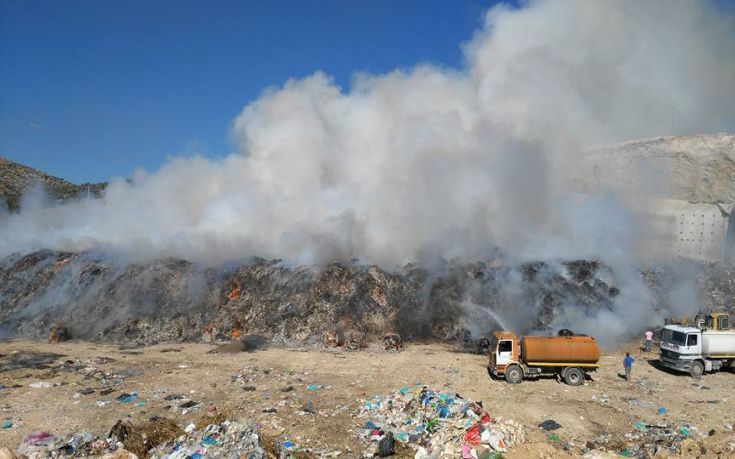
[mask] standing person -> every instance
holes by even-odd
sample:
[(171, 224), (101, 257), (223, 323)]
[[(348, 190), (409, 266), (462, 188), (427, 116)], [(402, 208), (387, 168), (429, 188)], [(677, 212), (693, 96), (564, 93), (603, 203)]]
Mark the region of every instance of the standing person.
[(644, 333), (645, 339), (644, 344), (644, 348), (645, 352), (650, 352), (652, 347), (652, 340), (654, 333), (649, 329)]
[(632, 365), (634, 361), (633, 357), (631, 357), (629, 353), (626, 353), (626, 355), (623, 362), (624, 366), (625, 374), (625, 379), (630, 382), (631, 371), (632, 369)]

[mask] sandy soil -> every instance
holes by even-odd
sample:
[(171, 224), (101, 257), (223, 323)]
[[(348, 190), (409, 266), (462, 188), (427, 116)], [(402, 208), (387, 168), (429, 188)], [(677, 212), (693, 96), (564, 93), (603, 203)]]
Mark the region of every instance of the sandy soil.
[[(410, 345), (401, 352), (369, 351), (351, 352), (330, 350), (273, 348), (251, 352), (208, 354), (215, 346), (195, 344), (158, 346), (127, 350), (115, 346), (81, 342), (53, 344), (18, 341), (0, 344), (0, 385), (22, 387), (0, 390), (0, 418), (12, 420), (13, 427), (0, 430), (0, 444), (15, 449), (27, 432), (39, 429), (60, 433), (87, 431), (104, 435), (119, 418), (143, 421), (155, 415), (175, 419), (182, 427), (201, 416), (210, 405), (237, 418), (257, 419), (271, 435), (325, 451), (342, 451), (342, 457), (360, 457), (364, 448), (354, 433), (361, 422), (353, 416), (363, 398), (390, 393), (402, 386), (420, 383), (482, 401), (492, 415), (512, 418), (524, 424), (529, 430), (529, 443), (511, 450), (507, 457), (557, 457), (581, 455), (587, 441), (604, 434), (611, 434), (616, 448), (625, 446), (636, 422), (652, 423), (685, 420), (695, 426), (694, 437), (704, 448), (684, 454), (720, 457), (735, 437), (730, 426), (735, 424), (732, 395), (735, 374), (728, 372), (709, 374), (700, 380), (660, 370), (647, 361), (657, 357), (634, 350), (633, 382), (619, 377), (624, 349), (603, 356), (600, 370), (581, 387), (570, 387), (552, 379), (531, 380), (515, 386), (488, 378), (484, 356), (459, 353), (442, 345)], [(103, 383), (94, 377), (85, 378), (92, 368), (125, 375), (107, 396), (99, 393)], [(42, 353), (59, 354), (48, 358), (48, 368), (31, 368), (28, 362), (15, 369), (7, 369), (25, 356), (38, 360)], [(200, 403), (200, 409), (182, 409), (164, 397), (177, 393)], [(561, 440), (553, 443), (537, 424), (551, 418), (563, 426), (555, 432)], [(51, 368), (66, 360), (80, 361), (85, 369), (55, 371)], [(115, 402), (116, 396), (134, 391), (139, 395), (134, 403)], [(35, 382), (63, 383), (53, 387), (29, 387)], [(316, 413), (304, 413), (300, 408), (310, 400)], [(90, 363), (100, 356), (115, 359), (106, 363)], [(85, 387), (96, 391), (87, 395), (74, 395)], [(659, 406), (667, 409), (664, 415), (657, 414)], [(307, 389), (312, 384), (323, 386), (316, 390)]]

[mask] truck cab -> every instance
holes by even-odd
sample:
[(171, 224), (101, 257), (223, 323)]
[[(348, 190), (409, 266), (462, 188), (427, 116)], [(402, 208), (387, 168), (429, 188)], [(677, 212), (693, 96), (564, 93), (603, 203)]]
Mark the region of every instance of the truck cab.
[(724, 367), (731, 367), (735, 358), (735, 330), (731, 330), (729, 324), (729, 315), (725, 313), (710, 313), (703, 319), (698, 320), (696, 326), (666, 325), (661, 333), (660, 354), (660, 362), (668, 368), (678, 371), (690, 373), (694, 377), (701, 377), (706, 371), (717, 371)]
[(676, 325), (668, 325), (662, 330), (660, 349), (661, 362), (668, 367), (674, 369), (681, 371), (690, 371), (692, 363), (694, 360), (701, 356), (701, 331), (699, 328)]
[(493, 334), (490, 345), (490, 360), (488, 368), (489, 372), (494, 376), (500, 377), (504, 376), (506, 369), (510, 364), (518, 364), (520, 352), (517, 338), (514, 333), (505, 331), (498, 331)]

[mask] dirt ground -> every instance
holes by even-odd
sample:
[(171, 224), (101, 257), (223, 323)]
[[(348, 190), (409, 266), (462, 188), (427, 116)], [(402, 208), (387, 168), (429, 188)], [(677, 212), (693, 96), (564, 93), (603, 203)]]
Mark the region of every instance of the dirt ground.
[[(45, 343), (19, 341), (0, 343), (0, 385), (12, 387), (0, 389), (0, 420), (10, 420), (12, 427), (0, 429), (0, 444), (16, 449), (25, 434), (38, 429), (57, 433), (84, 432), (105, 435), (119, 418), (140, 422), (153, 416), (168, 417), (185, 427), (212, 406), (234, 418), (256, 419), (269, 434), (323, 452), (340, 451), (342, 457), (360, 457), (365, 448), (354, 432), (364, 422), (354, 417), (364, 399), (418, 383), (483, 402), (490, 415), (510, 418), (522, 423), (528, 429), (528, 442), (509, 451), (508, 458), (580, 456), (590, 448), (588, 441), (607, 436), (608, 451), (615, 452), (634, 441), (629, 437), (637, 421), (648, 424), (686, 422), (692, 425), (692, 444), (681, 456), (728, 457), (735, 444), (732, 391), (735, 375), (730, 372), (709, 374), (699, 380), (659, 369), (649, 362), (657, 358), (657, 353), (642, 353), (633, 345), (602, 356), (600, 370), (581, 387), (570, 387), (552, 378), (525, 382), (516, 386), (488, 378), (485, 356), (460, 353), (440, 344), (409, 345), (398, 353), (375, 350), (352, 352), (338, 350), (269, 348), (252, 352), (210, 353), (216, 346), (198, 344), (164, 345), (134, 349), (84, 342)], [(619, 376), (625, 350), (630, 350), (636, 359), (630, 383)], [(553, 432), (559, 439), (550, 440), (549, 434), (536, 425), (551, 418), (563, 426)], [(138, 397), (131, 403), (116, 402), (116, 397), (136, 391)], [(200, 403), (191, 409), (179, 405), (188, 400)], [(112, 393), (100, 395), (105, 384), (111, 384)], [(95, 392), (84, 395), (77, 392), (88, 387)], [(311, 401), (314, 413), (301, 409)], [(38, 383), (49, 383), (53, 387), (30, 387)]]

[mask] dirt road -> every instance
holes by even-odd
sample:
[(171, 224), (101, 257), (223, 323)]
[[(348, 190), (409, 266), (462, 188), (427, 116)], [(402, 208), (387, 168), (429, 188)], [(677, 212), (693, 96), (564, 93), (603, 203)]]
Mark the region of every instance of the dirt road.
[[(707, 375), (700, 380), (659, 370), (646, 360), (657, 358), (655, 353), (643, 354), (629, 346), (636, 360), (631, 383), (619, 377), (624, 349), (603, 356), (600, 370), (581, 387), (569, 387), (552, 378), (524, 382), (516, 387), (487, 377), (486, 357), (457, 352), (440, 345), (410, 345), (398, 354), (379, 350), (353, 352), (311, 349), (272, 348), (253, 352), (207, 353), (216, 347), (196, 344), (157, 346), (125, 350), (116, 346), (79, 342), (55, 344), (19, 341), (0, 344), (0, 385), (11, 386), (0, 390), (0, 417), (13, 425), (0, 430), (0, 443), (14, 450), (28, 432), (41, 429), (59, 433), (88, 431), (94, 434), (106, 434), (118, 419), (145, 420), (155, 416), (171, 418), (184, 427), (212, 405), (232, 417), (256, 419), (270, 434), (322, 452), (340, 451), (342, 457), (360, 457), (366, 447), (354, 433), (362, 423), (353, 416), (366, 397), (390, 393), (400, 387), (421, 384), (481, 401), (491, 414), (517, 420), (528, 429), (528, 443), (512, 449), (506, 457), (547, 457), (580, 456), (592, 450), (599, 456), (605, 450), (616, 453), (636, 443), (636, 424), (687, 424), (692, 437), (684, 446), (683, 456), (727, 457), (735, 447), (732, 389), (735, 375), (729, 372)], [(536, 425), (551, 418), (563, 427), (551, 432), (544, 431)], [(135, 399), (124, 404), (115, 398), (135, 392)], [(186, 400), (199, 403), (186, 409)], [(310, 401), (313, 410), (304, 409)]]

